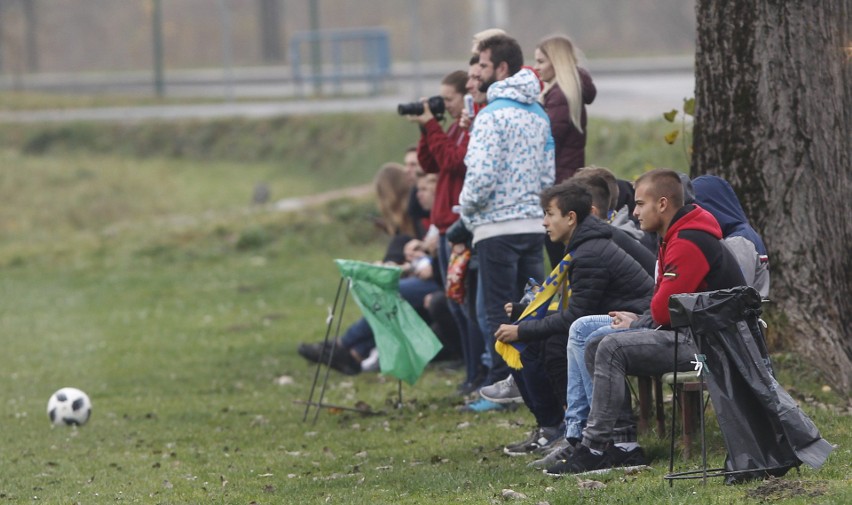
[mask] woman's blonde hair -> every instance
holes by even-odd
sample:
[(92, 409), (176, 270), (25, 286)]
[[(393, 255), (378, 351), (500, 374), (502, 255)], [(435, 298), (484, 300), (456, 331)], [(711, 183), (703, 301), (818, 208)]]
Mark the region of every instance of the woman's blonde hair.
[(553, 66), (555, 77), (553, 81), (546, 84), (542, 93), (542, 97), (557, 83), (566, 98), (568, 103), (571, 121), (578, 131), (582, 132), (581, 117), (583, 105), (582, 92), (582, 86), (577, 65), (577, 58), (573, 44), (569, 38), (561, 35), (556, 35), (544, 39), (536, 46), (549, 60)]
[(414, 225), (408, 212), (408, 208), (412, 185), (411, 179), (406, 170), (400, 163), (390, 162), (382, 165), (374, 178), (374, 185), (377, 197), (377, 205), (383, 219), (383, 227), (389, 235), (405, 234), (413, 237), (415, 233)]

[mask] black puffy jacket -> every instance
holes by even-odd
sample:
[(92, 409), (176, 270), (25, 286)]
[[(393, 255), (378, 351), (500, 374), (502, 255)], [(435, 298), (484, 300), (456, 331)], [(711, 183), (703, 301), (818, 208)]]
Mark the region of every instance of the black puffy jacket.
[(572, 293), (566, 309), (537, 320), (519, 322), (519, 341), (541, 340), (559, 334), (567, 334), (572, 323), (578, 318), (589, 315), (606, 314), (610, 311), (627, 311), (640, 313), (648, 309), (653, 291), (654, 281), (641, 265), (613, 242), (610, 226), (593, 216), (588, 216), (578, 225), (567, 247), (572, 256), (572, 261), (569, 267), (568, 276)]

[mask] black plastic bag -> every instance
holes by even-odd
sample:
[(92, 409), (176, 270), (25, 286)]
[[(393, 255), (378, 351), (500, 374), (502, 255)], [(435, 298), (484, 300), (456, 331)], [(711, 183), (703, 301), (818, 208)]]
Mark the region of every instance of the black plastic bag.
[(746, 286), (710, 292), (673, 295), (669, 302), (672, 326), (680, 331), (687, 326), (704, 357), (703, 374), (728, 453), (725, 464), (727, 484), (768, 476), (780, 476), (803, 463), (818, 469), (825, 461), (834, 447), (821, 437), (815, 425), (774, 377), (760, 324), (761, 300), (757, 290)]

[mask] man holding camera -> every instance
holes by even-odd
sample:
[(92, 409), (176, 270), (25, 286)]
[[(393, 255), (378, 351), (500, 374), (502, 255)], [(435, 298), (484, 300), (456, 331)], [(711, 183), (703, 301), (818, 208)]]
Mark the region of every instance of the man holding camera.
[(480, 315), (484, 313), (493, 364), (486, 385), (509, 376), (509, 368), (494, 349), (494, 336), (500, 325), (511, 323), (503, 308), (506, 303), (519, 300), (523, 294), (524, 283), (528, 278), (543, 279), (543, 237), (539, 194), (554, 183), (554, 145), (548, 116), (537, 100), (541, 88), (539, 79), (532, 70), (523, 67), (523, 53), (516, 40), (503, 34), (484, 39), (479, 45), (480, 90), (487, 93), (488, 105), (477, 114), (466, 156), (467, 173), (460, 196), (462, 219), (473, 234), (473, 243), (478, 257), (480, 278), (477, 303)]

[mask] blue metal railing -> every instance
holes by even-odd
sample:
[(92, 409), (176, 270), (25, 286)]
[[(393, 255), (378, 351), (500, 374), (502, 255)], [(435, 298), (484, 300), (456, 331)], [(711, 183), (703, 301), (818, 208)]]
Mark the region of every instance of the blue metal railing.
[[(342, 94), (344, 81), (364, 81), (369, 83), (372, 95), (380, 93), (383, 82), (391, 75), (391, 65), (389, 35), (385, 28), (362, 28), (358, 29), (324, 30), (298, 33), (291, 37), (289, 50), (293, 79), (301, 95), (302, 85), (307, 81), (313, 83), (315, 90), (320, 90), (323, 83), (331, 83), (336, 94)], [(304, 61), (303, 53), (309, 54), (307, 66)], [(324, 61), (323, 55), (330, 55), (330, 61)]]

